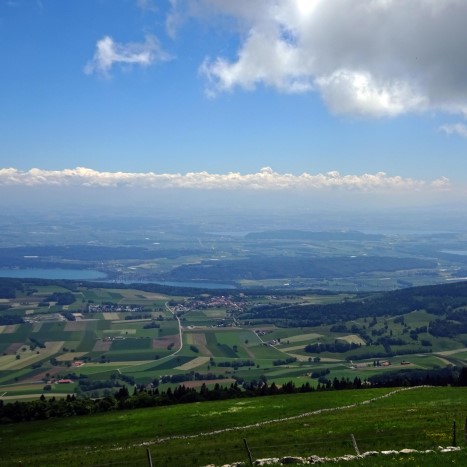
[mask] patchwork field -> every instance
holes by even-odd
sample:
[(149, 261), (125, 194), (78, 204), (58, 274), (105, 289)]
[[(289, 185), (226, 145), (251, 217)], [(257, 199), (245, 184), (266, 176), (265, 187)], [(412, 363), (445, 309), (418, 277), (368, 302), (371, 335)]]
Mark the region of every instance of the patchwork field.
[[(234, 381), (245, 386), (266, 383), (280, 385), (292, 380), (297, 384), (328, 384), (336, 379), (368, 379), (398, 371), (418, 370), (434, 371), (467, 362), (466, 334), (455, 339), (429, 334), (426, 326), (437, 317), (423, 310), (414, 311), (403, 316), (359, 317), (337, 325), (295, 326), (285, 320), (243, 318), (243, 313), (255, 311), (258, 306), (295, 305), (299, 300), (302, 307), (309, 303), (319, 304), (320, 295), (286, 296), (256, 295), (249, 298), (244, 294), (228, 296), (204, 293), (198, 296), (173, 296), (133, 289), (76, 286), (70, 289), (60, 286), (26, 285), (16, 291), (16, 299), (2, 299), (0, 315), (25, 321), (0, 324), (0, 397), (7, 387), (8, 397), (25, 394), (13, 385), (39, 380), (43, 382), (30, 387), (31, 398), (48, 391), (55, 392), (60, 379), (70, 379), (74, 382), (69, 388), (78, 394), (102, 396), (125, 384), (130, 390), (136, 385), (158, 387), (162, 390), (184, 384), (196, 387), (203, 381), (211, 387), (218, 381)], [(352, 295), (322, 295), (322, 303), (339, 303)], [(73, 303), (59, 304), (60, 300)]]

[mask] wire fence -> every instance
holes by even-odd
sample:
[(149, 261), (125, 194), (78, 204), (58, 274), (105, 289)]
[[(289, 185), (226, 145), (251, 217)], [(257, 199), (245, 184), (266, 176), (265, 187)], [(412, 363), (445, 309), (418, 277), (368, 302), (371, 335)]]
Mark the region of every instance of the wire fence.
[(306, 458), (313, 456), (332, 458), (343, 456), (362, 454), (366, 452), (399, 451), (406, 449), (424, 452), (428, 450), (439, 450), (439, 446), (465, 446), (467, 442), (467, 430), (454, 424), (443, 431), (430, 431), (419, 433), (379, 433), (372, 436), (362, 436), (350, 434), (336, 434), (330, 433), (304, 442), (302, 437), (296, 442), (291, 441), (259, 442), (252, 438), (250, 442), (246, 439), (240, 438), (236, 439), (233, 445), (213, 448), (199, 440), (191, 444), (187, 442), (184, 448), (179, 447), (172, 452), (162, 451), (159, 446), (142, 447), (138, 451), (133, 450), (127, 455), (122, 449), (122, 459), (93, 464), (92, 467), (117, 467), (121, 465), (158, 467), (222, 465), (242, 462), (246, 465), (253, 465), (255, 459), (294, 457)]
[[(380, 421), (381, 428), (375, 427), (375, 436), (368, 436), (368, 431), (358, 432), (358, 427), (353, 428), (355, 433), (346, 433), (342, 424), (311, 431), (306, 424), (297, 421), (321, 414), (327, 414), (333, 417), (335, 413), (351, 408), (363, 407), (401, 392), (411, 391), (422, 387), (409, 387), (394, 390), (381, 396), (343, 406), (324, 408), (313, 411), (276, 419), (270, 419), (248, 425), (235, 426), (187, 435), (174, 435), (148, 442), (129, 446), (125, 449), (119, 448), (112, 453), (113, 462), (96, 463), (93, 467), (115, 465), (147, 466), (154, 467), (221, 465), (238, 462), (253, 464), (254, 459), (267, 458), (278, 458), (286, 456), (305, 457), (312, 455), (331, 457), (350, 455), (371, 451), (392, 451), (404, 449), (432, 450), (440, 446), (456, 445), (461, 436), (467, 440), (467, 420), (463, 437), (455, 421), (451, 427), (446, 419), (446, 428), (441, 429), (439, 424), (428, 426), (422, 430), (402, 425), (391, 427), (385, 425), (384, 416)], [(270, 424), (290, 422), (276, 437), (261, 437), (261, 429)], [(254, 429), (257, 434), (252, 434), (248, 429)], [(248, 441), (244, 436), (251, 437)]]

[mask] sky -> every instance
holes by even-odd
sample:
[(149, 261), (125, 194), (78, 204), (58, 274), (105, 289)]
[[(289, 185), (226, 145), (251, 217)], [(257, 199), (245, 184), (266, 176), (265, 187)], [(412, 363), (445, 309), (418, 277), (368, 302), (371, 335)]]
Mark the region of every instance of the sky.
[(75, 193), (111, 190), (144, 190), (148, 193), (208, 191), (228, 197), (236, 194), (277, 192), (310, 199), (373, 202), (377, 198), (388, 204), (419, 202), (438, 204), (463, 200), (467, 191), (467, 4), (466, 0), (203, 0), (0, 0), (0, 189), (4, 202), (9, 196), (53, 190), (54, 197), (71, 190)]

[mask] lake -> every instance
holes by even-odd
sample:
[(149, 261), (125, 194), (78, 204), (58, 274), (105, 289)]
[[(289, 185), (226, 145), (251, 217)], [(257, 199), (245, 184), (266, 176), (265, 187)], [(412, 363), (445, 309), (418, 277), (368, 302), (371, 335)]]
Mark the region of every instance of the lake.
[(93, 270), (65, 269), (61, 268), (28, 268), (26, 269), (0, 269), (0, 277), (15, 278), (23, 279), (30, 278), (58, 280), (85, 280), (107, 282), (136, 283), (151, 283), (174, 287), (185, 287), (216, 290), (217, 289), (235, 289), (235, 285), (229, 284), (207, 282), (171, 281), (139, 281), (135, 280), (125, 281), (107, 281), (105, 273), (99, 271)]

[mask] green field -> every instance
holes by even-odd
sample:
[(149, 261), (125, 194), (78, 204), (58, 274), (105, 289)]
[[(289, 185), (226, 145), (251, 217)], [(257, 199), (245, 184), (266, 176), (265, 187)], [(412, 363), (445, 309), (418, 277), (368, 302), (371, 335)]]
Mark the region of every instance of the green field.
[[(428, 331), (428, 325), (438, 317), (421, 309), (399, 316), (365, 316), (331, 325), (303, 326), (287, 323), (287, 311), (276, 320), (242, 319), (243, 314), (254, 312), (258, 306), (289, 306), (303, 308), (316, 305), (337, 304), (356, 298), (350, 294), (318, 294), (272, 295), (268, 291), (250, 296), (244, 293), (230, 296), (203, 293), (197, 296), (174, 296), (130, 288), (90, 287), (80, 284), (71, 284), (69, 290), (62, 285), (41, 285), (20, 283), (15, 298), (2, 299), (0, 317), (14, 315), (28, 319), (24, 324), (1, 324), (0, 329), (0, 397), (25, 396), (24, 392), (17, 390), (17, 384), (34, 384), (35, 391), (28, 391), (33, 398), (43, 393), (42, 387), (51, 382), (54, 392), (56, 381), (61, 378), (87, 376), (91, 381), (103, 381), (103, 387), (91, 391), (80, 381), (74, 385), (78, 394), (96, 397), (112, 389), (109, 378), (115, 383), (144, 385), (162, 383), (161, 388), (174, 388), (181, 382), (169, 382), (167, 376), (185, 374), (185, 380), (194, 384), (208, 374), (214, 379), (233, 378), (240, 384), (254, 384), (260, 380), (281, 385), (292, 379), (298, 384), (318, 385), (318, 378), (309, 375), (326, 371), (324, 382), (342, 378), (363, 380), (399, 370), (434, 370), (454, 365), (460, 368), (467, 360), (467, 334), (451, 337), (433, 336)], [(337, 343), (355, 346), (349, 350), (332, 347)], [(72, 303), (61, 305), (57, 303), (65, 295)], [(307, 350), (306, 345), (324, 345), (315, 351)], [(386, 361), (385, 366), (375, 365), (376, 360)], [(188, 363), (198, 357), (202, 358), (193, 365)], [(385, 345), (384, 339), (389, 339), (390, 345)], [(180, 318), (180, 327), (175, 315)], [(390, 357), (383, 357), (390, 351)]]
[[(249, 460), (242, 440), (247, 439), (253, 459), (269, 457), (318, 455), (332, 457), (355, 453), (351, 438), (353, 433), (360, 452), (409, 449), (432, 450), (453, 444), (453, 420), (457, 422), (456, 440), (462, 446), (466, 391), (462, 388), (415, 388), (403, 391), (383, 389), (329, 392), (241, 399), (107, 413), (81, 417), (5, 425), (1, 426), (2, 454), (0, 465), (10, 466), (109, 465), (146, 465), (146, 449), (150, 450), (156, 466), (222, 464)], [(391, 465), (392, 461), (405, 465), (466, 465), (467, 451), (450, 454), (399, 455), (371, 457), (373, 464), (358, 461), (349, 465)]]

